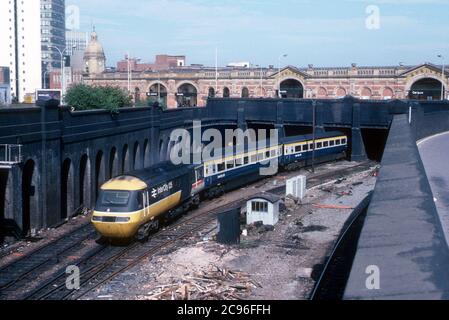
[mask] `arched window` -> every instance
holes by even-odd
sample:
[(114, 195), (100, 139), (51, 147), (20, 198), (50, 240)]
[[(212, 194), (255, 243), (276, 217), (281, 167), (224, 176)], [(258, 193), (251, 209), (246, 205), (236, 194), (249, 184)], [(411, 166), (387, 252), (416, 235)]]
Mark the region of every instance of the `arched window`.
[(441, 81), (431, 78), (425, 78), (415, 82), (412, 86), (409, 93), (409, 99), (426, 100), (441, 100), (441, 92), (442, 92), (441, 88), (442, 86)]
[(178, 107), (196, 107), (197, 105), (197, 89), (192, 84), (186, 83), (182, 85), (178, 88), (178, 89), (177, 97)]
[(336, 94), (337, 98), (341, 98), (345, 97), (347, 93), (345, 89), (341, 87), (337, 89), (337, 93)]
[(230, 96), (230, 91), (228, 87), (225, 87), (223, 90), (223, 97), (225, 98), (229, 98)]
[(214, 98), (215, 96), (215, 89), (212, 87), (210, 87), (208, 91), (208, 97), (210, 98)]
[(244, 87), (242, 90), (242, 98), (249, 98), (249, 91), (247, 87)]
[(280, 85), (281, 95), (279, 95), (283, 98), (291, 98), (302, 99), (304, 96), (304, 89), (302, 84), (298, 81), (294, 79), (288, 79), (283, 81)]
[(367, 87), (366, 87), (362, 89), (361, 96), (362, 99), (371, 99), (372, 93), (371, 89)]

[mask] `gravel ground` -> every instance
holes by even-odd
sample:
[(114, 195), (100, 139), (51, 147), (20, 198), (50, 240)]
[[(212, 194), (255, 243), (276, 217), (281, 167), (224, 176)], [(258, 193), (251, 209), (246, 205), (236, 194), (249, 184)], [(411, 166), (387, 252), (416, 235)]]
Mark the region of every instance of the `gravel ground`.
[[(312, 277), (324, 262), (338, 237), (342, 227), (353, 210), (347, 209), (321, 209), (321, 205), (357, 206), (369, 192), (374, 189), (376, 179), (369, 171), (351, 176), (345, 180), (331, 183), (311, 189), (300, 205), (287, 199), (278, 224), (273, 231), (267, 231), (263, 228), (249, 228), (247, 237), (242, 237), (240, 246), (222, 246), (213, 241), (213, 232), (208, 234), (204, 232), (195, 235), (181, 243), (173, 250), (149, 258), (83, 298), (87, 300), (96, 299), (144, 300), (153, 298), (156, 287), (182, 282), (214, 266), (228, 270), (244, 272), (262, 286), (249, 289), (244, 298), (261, 300), (268, 299), (281, 300), (296, 299), (308, 299), (315, 283)], [(223, 198), (208, 204), (216, 206), (271, 188), (289, 176), (298, 175), (298, 172), (280, 176), (228, 194)], [(354, 164), (346, 162), (321, 166), (318, 172), (324, 172), (337, 166), (343, 168)], [(213, 230), (214, 225), (210, 225), (204, 230)]]

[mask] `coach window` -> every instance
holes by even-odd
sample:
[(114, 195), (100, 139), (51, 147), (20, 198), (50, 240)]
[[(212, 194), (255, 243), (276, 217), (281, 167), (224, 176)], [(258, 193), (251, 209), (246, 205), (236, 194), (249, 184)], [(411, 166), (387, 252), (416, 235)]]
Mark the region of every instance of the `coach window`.
[(346, 139), (342, 139), (341, 142), (342, 144), (346, 144), (347, 143)]
[(301, 146), (296, 146), (295, 151), (297, 152), (301, 152)]
[(302, 148), (303, 151), (308, 151), (309, 150), (309, 146), (307, 145), (303, 145)]
[(217, 166), (218, 173), (219, 172), (221, 172), (225, 170), (225, 164), (223, 163), (219, 163)]
[(271, 157), (275, 157), (276, 155), (276, 150), (271, 150)]
[(227, 169), (233, 169), (234, 167), (234, 160), (230, 160), (232, 161), (228, 161), (226, 164)]
[(247, 156), (245, 157), (244, 158), (244, 165), (247, 165), (249, 162), (249, 157)]
[(331, 139), (330, 144), (331, 147), (335, 145), (335, 141), (333, 139), (332, 141)]
[(255, 154), (251, 156), (251, 163), (256, 163), (257, 161), (257, 155)]
[(235, 166), (238, 167), (242, 166), (242, 158), (237, 158), (235, 161)]
[(336, 140), (336, 145), (340, 145), (341, 144), (341, 140), (339, 139)]
[(266, 151), (265, 155), (265, 159), (270, 158), (270, 151)]
[(323, 147), (323, 146), (322, 142), (318, 142), (317, 145), (317, 149), (319, 149)]
[(328, 147), (329, 146), (329, 142), (327, 141), (326, 140), (323, 144), (324, 147)]

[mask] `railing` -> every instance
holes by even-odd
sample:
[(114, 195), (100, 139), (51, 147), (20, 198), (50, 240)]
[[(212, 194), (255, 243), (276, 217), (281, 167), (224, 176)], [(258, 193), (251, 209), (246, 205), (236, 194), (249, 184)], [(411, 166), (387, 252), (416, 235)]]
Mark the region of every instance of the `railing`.
[(0, 144), (0, 168), (9, 168), (16, 164), (19, 164), (23, 162), (22, 149), (22, 145), (4, 144)]

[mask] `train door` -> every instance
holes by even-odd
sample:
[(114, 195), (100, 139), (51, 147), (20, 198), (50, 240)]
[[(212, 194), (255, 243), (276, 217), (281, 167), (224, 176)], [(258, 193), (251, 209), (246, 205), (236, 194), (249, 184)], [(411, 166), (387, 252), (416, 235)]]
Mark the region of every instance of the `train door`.
[(196, 194), (203, 190), (205, 185), (204, 176), (204, 169), (203, 165), (200, 166), (195, 168), (194, 171), (194, 180), (192, 186), (192, 194)]
[(148, 217), (150, 213), (149, 206), (150, 208), (149, 199), (149, 194), (147, 190), (146, 190), (142, 192), (143, 201), (143, 205), (144, 217)]

